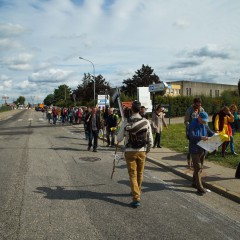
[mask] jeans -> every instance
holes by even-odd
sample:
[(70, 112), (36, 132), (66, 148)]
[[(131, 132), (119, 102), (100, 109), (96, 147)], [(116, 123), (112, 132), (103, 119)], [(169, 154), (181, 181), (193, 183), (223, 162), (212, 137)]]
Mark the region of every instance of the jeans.
[(84, 128), (85, 136), (86, 140), (89, 140), (89, 131), (87, 129), (87, 125), (88, 124), (84, 123)]
[(57, 116), (53, 116), (53, 124), (57, 125), (56, 124), (57, 120)]
[(99, 131), (97, 130), (90, 130), (89, 133), (89, 141), (88, 146), (91, 147), (92, 145), (92, 140), (93, 142), (93, 149), (97, 149), (98, 143), (98, 135)]
[(137, 152), (125, 152), (125, 157), (128, 169), (128, 173), (129, 175), (133, 201), (140, 201), (141, 189), (143, 178), (143, 174), (146, 156), (146, 152), (139, 152), (135, 151)]
[(114, 146), (115, 144), (115, 131), (111, 131), (107, 129), (106, 135), (107, 139), (107, 142), (109, 146), (110, 144), (110, 136), (111, 138), (111, 145)]
[(64, 115), (62, 115), (62, 124), (64, 124), (66, 120), (66, 116)]
[(234, 141), (233, 136), (230, 136), (230, 141), (231, 142), (227, 142), (226, 145), (226, 150), (228, 147), (229, 143), (230, 143), (230, 149), (232, 154), (236, 153), (235, 152), (234, 145)]
[(157, 146), (160, 146), (161, 134), (161, 132), (157, 133), (156, 132), (154, 143), (154, 148), (157, 144)]

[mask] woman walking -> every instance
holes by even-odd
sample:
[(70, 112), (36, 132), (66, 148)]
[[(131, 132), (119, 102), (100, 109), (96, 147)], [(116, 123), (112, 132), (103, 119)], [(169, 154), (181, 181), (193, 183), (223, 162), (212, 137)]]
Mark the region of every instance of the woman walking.
[(165, 117), (164, 108), (160, 106), (159, 105), (154, 113), (153, 112), (152, 119), (152, 125), (153, 131), (155, 134), (154, 146), (153, 147), (154, 149), (157, 145), (158, 148), (161, 148), (160, 141), (161, 143), (161, 133), (163, 129), (163, 125), (165, 127), (167, 127), (166, 120), (165, 122)]

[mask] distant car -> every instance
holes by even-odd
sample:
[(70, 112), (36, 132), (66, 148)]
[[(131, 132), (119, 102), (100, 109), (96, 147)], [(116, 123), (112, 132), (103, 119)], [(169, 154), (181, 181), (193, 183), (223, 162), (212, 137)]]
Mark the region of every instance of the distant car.
[(24, 109), (23, 108), (23, 105), (19, 105), (18, 108), (20, 110)]
[(38, 111), (42, 111), (42, 108), (40, 107), (36, 107), (35, 110)]

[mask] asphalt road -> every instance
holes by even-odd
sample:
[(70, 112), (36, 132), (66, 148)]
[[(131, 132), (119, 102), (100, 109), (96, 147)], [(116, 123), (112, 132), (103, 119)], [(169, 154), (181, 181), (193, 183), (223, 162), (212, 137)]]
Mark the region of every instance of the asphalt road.
[(239, 239), (240, 233), (240, 215), (239, 204), (235, 203), (212, 192), (202, 197), (196, 195), (195, 190), (191, 188), (189, 182), (152, 164), (147, 163), (145, 168), (142, 199), (142, 207), (135, 209), (131, 208), (129, 204), (131, 200), (128, 176), (126, 166), (122, 154), (118, 153), (119, 162), (113, 180), (110, 179), (115, 149), (104, 147), (100, 140), (98, 152), (87, 151), (87, 142), (83, 139), (84, 135), (79, 129), (72, 126), (49, 125), (43, 114), (32, 110), (22, 110), (9, 119), (0, 121), (0, 239), (52, 239), (56, 240), (67, 239), (201, 239)]

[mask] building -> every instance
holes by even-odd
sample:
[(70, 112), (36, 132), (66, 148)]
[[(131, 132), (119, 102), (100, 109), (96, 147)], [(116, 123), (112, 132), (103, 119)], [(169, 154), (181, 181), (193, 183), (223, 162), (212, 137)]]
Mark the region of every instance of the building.
[(198, 82), (183, 80), (184, 81), (179, 81), (167, 82), (168, 86), (169, 86), (167, 90), (165, 95), (176, 96), (191, 96), (202, 95), (214, 97), (218, 97), (221, 96), (222, 92), (226, 90), (234, 91), (238, 91), (238, 85), (220, 84), (216, 83)]

